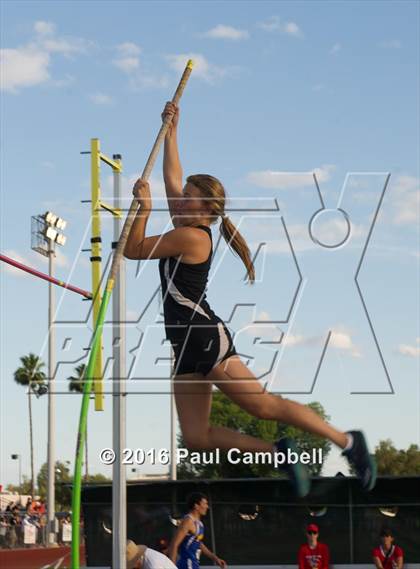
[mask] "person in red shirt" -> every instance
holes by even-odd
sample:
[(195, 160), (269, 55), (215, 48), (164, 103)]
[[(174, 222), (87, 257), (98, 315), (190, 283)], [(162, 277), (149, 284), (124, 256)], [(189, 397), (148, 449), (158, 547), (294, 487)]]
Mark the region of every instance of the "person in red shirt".
[(306, 529), (307, 539), (307, 543), (302, 545), (299, 550), (298, 557), (298, 565), (299, 569), (329, 569), (329, 549), (326, 544), (318, 542), (319, 530), (318, 526), (315, 524), (309, 524)]
[(41, 516), (45, 514), (46, 514), (46, 509), (45, 500), (40, 500), (40, 501), (38, 504), (38, 511), (37, 513)]
[(402, 569), (403, 565), (403, 549), (393, 543), (394, 539), (391, 529), (387, 528), (383, 528), (380, 534), (381, 541), (381, 545), (373, 549), (372, 555), (374, 564), (377, 569)]

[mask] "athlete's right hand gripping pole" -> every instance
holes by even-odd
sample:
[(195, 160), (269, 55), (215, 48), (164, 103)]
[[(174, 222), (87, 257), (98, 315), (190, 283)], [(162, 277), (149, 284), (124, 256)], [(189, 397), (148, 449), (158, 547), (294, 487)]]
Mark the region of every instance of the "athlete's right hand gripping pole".
[[(133, 224), (139, 206), (137, 200), (133, 199), (117, 245), (115, 250), (109, 275), (107, 279), (104, 295), (101, 304), (95, 329), (92, 337), (90, 354), (84, 377), (84, 385), (76, 449), (76, 455), (72, 493), (72, 534), (71, 565), (72, 569), (79, 569), (80, 565), (79, 549), (80, 545), (80, 512), (82, 467), (86, 434), (87, 416), (97, 353), (107, 309), (114, 285), (115, 280), (131, 228)], [(168, 116), (163, 122), (156, 139), (141, 177), (144, 181), (148, 180), (160, 148), (172, 120)], [(189, 60), (171, 102), (178, 103), (181, 97), (192, 70), (193, 62)]]
[[(113, 288), (115, 278), (126, 244), (128, 237), (138, 209), (138, 203), (136, 199), (133, 199), (116, 248), (107, 283), (107, 288), (110, 284)], [(148, 160), (141, 176), (143, 180), (148, 181), (161, 145), (172, 120), (169, 116), (163, 123), (158, 134)], [(181, 97), (191, 72), (193, 65), (192, 60), (189, 60), (183, 74), (177, 89), (172, 100), (172, 102), (177, 104)]]

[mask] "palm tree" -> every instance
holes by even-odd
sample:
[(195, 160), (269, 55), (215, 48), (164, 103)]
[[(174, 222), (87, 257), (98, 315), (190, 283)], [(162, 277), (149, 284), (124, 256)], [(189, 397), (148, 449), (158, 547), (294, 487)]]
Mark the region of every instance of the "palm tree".
[[(75, 368), (76, 376), (71, 376), (67, 378), (70, 382), (68, 387), (70, 392), (83, 393), (84, 387), (84, 374), (86, 370), (86, 364), (81, 364)], [(87, 426), (86, 429), (85, 452), (85, 479), (87, 482), (88, 476), (88, 447)]]
[(33, 497), (35, 493), (34, 488), (34, 460), (33, 437), (32, 409), (31, 398), (31, 393), (34, 393), (38, 397), (46, 393), (47, 389), (45, 382), (46, 377), (45, 373), (41, 370), (45, 364), (41, 361), (39, 357), (32, 353), (31, 353), (26, 356), (22, 356), (20, 359), (22, 365), (14, 372), (14, 380), (20, 385), (28, 387), (28, 401), (29, 419), (30, 441), (31, 467), (31, 494)]
[(67, 378), (70, 381), (69, 386), (69, 391), (73, 392), (83, 393), (84, 385), (84, 381), (83, 377), (85, 372), (86, 366), (85, 364), (81, 364), (75, 368), (76, 376), (71, 376)]

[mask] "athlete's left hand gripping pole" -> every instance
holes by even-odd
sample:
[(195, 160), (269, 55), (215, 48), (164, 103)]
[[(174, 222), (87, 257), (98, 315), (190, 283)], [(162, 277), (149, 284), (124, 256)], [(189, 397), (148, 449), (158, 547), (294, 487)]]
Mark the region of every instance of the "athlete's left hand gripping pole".
[[(139, 207), (137, 200), (133, 199), (116, 248), (100, 308), (97, 323), (92, 337), (90, 355), (84, 378), (84, 386), (77, 439), (72, 496), (72, 534), (71, 569), (79, 569), (80, 565), (79, 549), (80, 545), (80, 513), (82, 466), (86, 434), (87, 416), (96, 358), (99, 347), (99, 341), (101, 337), (107, 309), (114, 285), (116, 275), (121, 261), (128, 237)], [(141, 178), (146, 181), (148, 180), (163, 140), (171, 122), (169, 116), (163, 123), (160, 129), (142, 174)], [(193, 62), (189, 60), (171, 102), (178, 103), (181, 97), (192, 70)]]

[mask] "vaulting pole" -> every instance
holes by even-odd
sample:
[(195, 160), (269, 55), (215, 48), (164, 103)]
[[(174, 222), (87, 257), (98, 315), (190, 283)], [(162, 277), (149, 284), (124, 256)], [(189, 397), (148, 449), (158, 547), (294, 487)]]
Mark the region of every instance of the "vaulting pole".
[(64, 282), (39, 271), (17, 261), (5, 255), (0, 254), (0, 261), (4, 262), (10, 265), (23, 271), (61, 287), (81, 295), (88, 299), (92, 299), (92, 294), (89, 292), (72, 285)]

